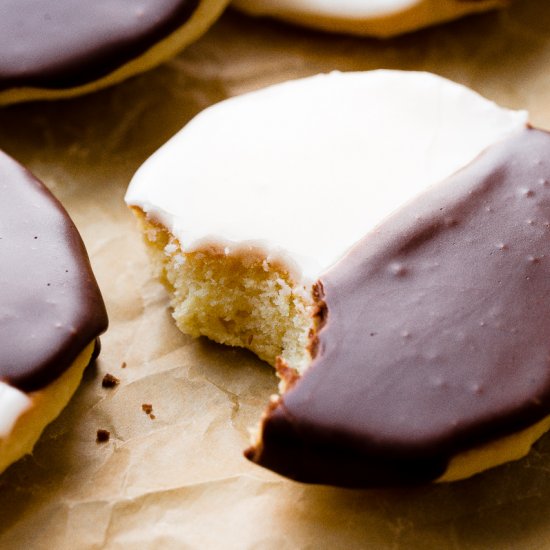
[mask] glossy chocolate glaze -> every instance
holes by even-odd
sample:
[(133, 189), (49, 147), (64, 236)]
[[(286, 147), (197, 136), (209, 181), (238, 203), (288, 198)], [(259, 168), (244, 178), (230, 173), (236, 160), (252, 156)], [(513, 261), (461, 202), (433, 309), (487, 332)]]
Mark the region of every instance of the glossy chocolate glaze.
[(303, 378), (269, 412), (263, 428), (263, 447), (247, 452), (250, 459), (300, 481), (348, 486), (381, 486), (418, 483), (436, 479), (444, 472), (450, 458), (460, 452), (527, 427), (550, 413), (550, 134), (529, 128), (490, 148), (473, 163), (400, 210), (354, 247), (349, 254), (321, 277), (319, 286), (320, 324), (315, 340), (316, 356)]
[(12, 159), (0, 151), (0, 379), (24, 391), (41, 389), (70, 367), (81, 351), (107, 328), (107, 315), (101, 295), (91, 269), (83, 243), (74, 225), (61, 205), (41, 183)]
[(19, 87), (36, 87), (54, 89), (78, 86), (107, 75), (144, 52), (187, 22), (199, 4), (199, 0), (2, 0), (0, 8), (0, 89)]

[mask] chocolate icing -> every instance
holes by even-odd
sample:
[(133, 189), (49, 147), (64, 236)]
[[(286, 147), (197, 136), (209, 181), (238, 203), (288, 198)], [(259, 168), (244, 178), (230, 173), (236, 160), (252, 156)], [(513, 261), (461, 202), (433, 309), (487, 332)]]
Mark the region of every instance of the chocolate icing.
[(103, 77), (140, 55), (187, 22), (199, 5), (199, 0), (2, 0), (0, 8), (0, 89), (28, 86), (54, 89), (78, 86)]
[(0, 151), (0, 379), (24, 391), (36, 390), (44, 387), (70, 367), (80, 352), (108, 327), (105, 307), (91, 269), (83, 243), (74, 225), (61, 205), (41, 183), (12, 159)]
[(473, 163), (400, 210), (357, 244), (349, 254), (322, 276), (318, 288), (319, 312), (324, 312), (312, 348), (317, 353), (304, 377), (270, 409), (263, 427), (263, 446), (248, 451), (248, 457), (282, 474), (301, 481), (349, 486), (383, 486), (425, 482), (440, 477), (453, 455), (530, 426), (550, 413), (550, 134), (529, 128), (491, 147)]

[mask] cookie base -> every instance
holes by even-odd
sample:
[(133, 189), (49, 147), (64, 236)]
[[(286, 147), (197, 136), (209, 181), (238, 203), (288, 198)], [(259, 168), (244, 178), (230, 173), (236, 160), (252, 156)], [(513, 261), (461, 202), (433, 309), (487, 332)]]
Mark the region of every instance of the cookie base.
[(550, 415), (537, 423), (519, 432), (501, 438), (485, 445), (465, 451), (452, 458), (445, 473), (435, 482), (449, 482), (468, 478), (478, 473), (522, 458), (526, 456), (535, 442), (550, 429)]
[(8, 437), (0, 439), (0, 474), (4, 471), (7, 467), (27, 454), (31, 453), (33, 448), (46, 426), (56, 418), (66, 406), (80, 384), (84, 371), (92, 359), (95, 347), (95, 339), (80, 354), (68, 370), (67, 370), (56, 380), (43, 389), (27, 394), (31, 402), (30, 406), (18, 419)]

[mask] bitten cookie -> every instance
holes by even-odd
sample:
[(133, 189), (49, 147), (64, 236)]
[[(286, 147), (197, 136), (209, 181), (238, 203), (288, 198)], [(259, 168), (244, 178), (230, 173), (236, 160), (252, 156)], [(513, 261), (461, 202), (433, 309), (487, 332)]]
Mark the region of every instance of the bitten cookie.
[(328, 31), (380, 37), (385, 38), (412, 31), (428, 26), (458, 18), (471, 13), (476, 13), (502, 7), (508, 4), (509, 0), (233, 0), (233, 6), (251, 15), (276, 17), (294, 23)]
[(43, 430), (63, 409), (77, 388), (85, 368), (99, 352), (99, 336), (107, 327), (107, 317), (104, 304), (92, 272), (84, 246), (74, 225), (61, 205), (41, 183), (12, 159), (0, 151), (0, 348), (2, 352), (0, 358), (0, 473), (12, 463), (31, 451)]
[(540, 320), (547, 317), (543, 297), (548, 291), (550, 247), (547, 243), (550, 136), (528, 127), (526, 112), (505, 110), (460, 85), (426, 73), (378, 71), (367, 73), (333, 73), (282, 84), (222, 102), (202, 112), (139, 169), (128, 190), (127, 201), (140, 219), (156, 271), (170, 291), (176, 322), (185, 333), (248, 348), (278, 368), (283, 395), (272, 399), (248, 458), (299, 481), (350, 486), (383, 486), (459, 479), (526, 454), (534, 441), (550, 426), (550, 375), (546, 359), (550, 352)]
[(66, 98), (94, 91), (119, 82), (162, 63), (202, 35), (222, 12), (229, 0), (96, 0), (92, 1), (72, 0), (4, 0), (0, 12), (0, 105), (29, 100)]

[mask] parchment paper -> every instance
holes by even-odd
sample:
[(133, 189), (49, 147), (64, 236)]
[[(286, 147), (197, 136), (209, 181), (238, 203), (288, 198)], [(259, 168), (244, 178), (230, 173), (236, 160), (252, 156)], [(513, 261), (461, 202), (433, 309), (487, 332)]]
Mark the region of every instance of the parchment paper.
[[(164, 290), (149, 276), (148, 263), (133, 218), (122, 202), (125, 189), (135, 169), (198, 111), (218, 100), (275, 82), (324, 71), (387, 68), (430, 70), (468, 85), (506, 106), (529, 109), (534, 124), (550, 129), (550, 11), (547, 0), (520, 0), (507, 12), (479, 16), (387, 42), (323, 34), (268, 21), (256, 21), (229, 11), (204, 38), (166, 65), (109, 90), (71, 101), (14, 106), (0, 110), (0, 147), (31, 168), (65, 204), (82, 232), (109, 309), (111, 327), (103, 339), (103, 351), (95, 368), (88, 369), (81, 387), (61, 416), (47, 429), (33, 453), (0, 475), (0, 549), (192, 548), (253, 549), (537, 549), (550, 548), (550, 437), (542, 438), (528, 458), (460, 483), (409, 490), (357, 491), (296, 484), (246, 462), (241, 453), (248, 443), (248, 427), (255, 424), (277, 383), (271, 369), (250, 354), (182, 336), (172, 324)], [(106, 371), (121, 378), (121, 386), (107, 391), (100, 386)], [(95, 442), (97, 428), (109, 429), (112, 439), (103, 445)], [(142, 402), (153, 404), (154, 421), (141, 409)]]

